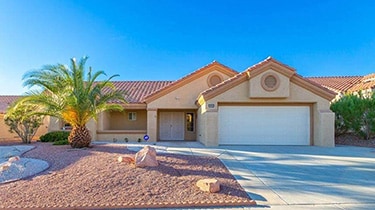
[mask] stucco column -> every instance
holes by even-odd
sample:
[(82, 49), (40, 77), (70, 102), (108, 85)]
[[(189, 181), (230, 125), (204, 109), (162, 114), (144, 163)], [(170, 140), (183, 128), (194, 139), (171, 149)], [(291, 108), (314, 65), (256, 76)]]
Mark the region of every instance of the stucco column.
[(213, 110), (215, 111), (209, 111), (205, 113), (206, 115), (206, 138), (205, 145), (208, 146), (218, 146), (219, 142), (218, 141), (218, 114), (217, 110)]
[(314, 144), (316, 146), (333, 147), (335, 146), (334, 133), (335, 133), (334, 129), (335, 119), (335, 115), (332, 111), (328, 110), (320, 110), (319, 113), (319, 118), (318, 129), (317, 129), (319, 132), (318, 136), (316, 136)]
[(103, 114), (105, 113), (102, 112), (98, 114), (97, 125), (97, 130), (101, 131), (104, 130), (103, 125)]
[(97, 137), (97, 124), (95, 120), (93, 119), (91, 119), (86, 125), (87, 128), (89, 129), (91, 137), (92, 137), (92, 141), (96, 141), (98, 140)]
[(49, 120), (48, 128), (48, 132), (54, 131), (58, 131), (61, 130), (61, 122), (58, 118), (54, 117), (48, 116)]
[(149, 142), (156, 142), (157, 140), (157, 127), (158, 123), (157, 109), (148, 109), (147, 112), (147, 134), (149, 137)]

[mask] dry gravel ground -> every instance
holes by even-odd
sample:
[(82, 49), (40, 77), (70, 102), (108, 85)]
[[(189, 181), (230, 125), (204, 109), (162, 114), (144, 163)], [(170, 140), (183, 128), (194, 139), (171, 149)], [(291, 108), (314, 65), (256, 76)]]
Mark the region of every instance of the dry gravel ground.
[(348, 145), (352, 146), (369, 147), (375, 147), (375, 139), (364, 140), (356, 136), (349, 134), (343, 134), (345, 135), (341, 135), (335, 138), (335, 141), (336, 145)]
[[(49, 143), (32, 143), (36, 148), (26, 153), (22, 157), (42, 159), (48, 162), (52, 166), (45, 171), (31, 177), (18, 181), (0, 185), (0, 208), (107, 208), (145, 208), (156, 207), (213, 206), (240, 206), (249, 205), (253, 203), (247, 194), (218, 158), (168, 154), (158, 154), (157, 158), (160, 164), (158, 167), (136, 168), (132, 165), (117, 162), (117, 157), (121, 154), (133, 154), (123, 145), (95, 145), (91, 148), (81, 149), (72, 149), (68, 146), (53, 146)], [(203, 178), (217, 178), (221, 183), (221, 191), (217, 193), (209, 193), (200, 191), (195, 185), (196, 181)]]

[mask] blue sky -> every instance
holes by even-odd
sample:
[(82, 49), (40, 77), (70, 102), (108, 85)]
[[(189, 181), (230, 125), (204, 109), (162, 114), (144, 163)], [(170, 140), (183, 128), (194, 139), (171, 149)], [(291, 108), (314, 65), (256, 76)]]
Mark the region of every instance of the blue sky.
[(68, 63), (70, 58), (75, 57), (79, 58), (85, 55), (90, 57), (87, 64), (95, 70), (104, 70), (108, 75), (121, 74), (115, 80), (175, 80), (215, 60), (240, 72), (269, 56), (295, 68), (301, 76), (363, 75), (375, 72), (375, 1), (359, 0), (355, 1), (337, 0), (284, 0), (280, 1), (266, 0), (218, 0), (212, 1), (190, 0), (152, 0), (116, 1), (104, 0), (100, 1), (46, 0), (0, 0), (0, 95), (21, 94), (27, 90), (22, 87), (21, 75), (30, 70), (39, 68), (45, 64)]

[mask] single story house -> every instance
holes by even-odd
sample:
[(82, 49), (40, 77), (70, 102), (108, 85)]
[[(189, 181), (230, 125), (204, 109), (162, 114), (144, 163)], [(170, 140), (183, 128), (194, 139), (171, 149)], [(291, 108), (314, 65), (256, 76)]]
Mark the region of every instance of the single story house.
[[(97, 122), (92, 121), (87, 125), (92, 135), (94, 141), (101, 140), (135, 141), (139, 139), (143, 140), (146, 134), (149, 142), (177, 140), (182, 141), (198, 141), (208, 146), (227, 145), (301, 145), (334, 146), (334, 114), (330, 109), (330, 101), (335, 98), (336, 93), (321, 85), (297, 74), (296, 70), (272, 58), (268, 58), (252, 66), (240, 73), (215, 61), (176, 81), (113, 81), (115, 87), (128, 93), (123, 97), (128, 101), (123, 112), (104, 112), (99, 115)], [(60, 120), (49, 119), (42, 131), (60, 130), (65, 126)]]

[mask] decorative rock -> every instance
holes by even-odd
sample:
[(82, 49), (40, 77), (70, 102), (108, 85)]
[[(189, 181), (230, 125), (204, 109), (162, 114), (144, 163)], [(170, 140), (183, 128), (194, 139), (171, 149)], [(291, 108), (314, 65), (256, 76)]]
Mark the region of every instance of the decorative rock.
[(117, 160), (119, 161), (117, 162), (123, 162), (129, 164), (134, 163), (135, 161), (135, 157), (131, 155), (122, 155), (124, 156), (119, 156)]
[(155, 148), (148, 146), (146, 146), (138, 152), (136, 153), (135, 158), (135, 166), (138, 167), (157, 166), (159, 165), (157, 160), (156, 159), (156, 152)]
[(8, 170), (11, 165), (11, 163), (9, 162), (7, 162), (3, 164), (0, 166), (0, 172), (7, 170)]
[(200, 190), (207, 192), (214, 193), (219, 192), (220, 190), (220, 184), (218, 180), (214, 179), (202, 179), (197, 181), (196, 186), (200, 188)]
[(20, 159), (20, 157), (18, 156), (13, 156), (15, 157), (10, 157), (8, 160), (8, 162), (12, 163), (13, 162), (19, 161)]

